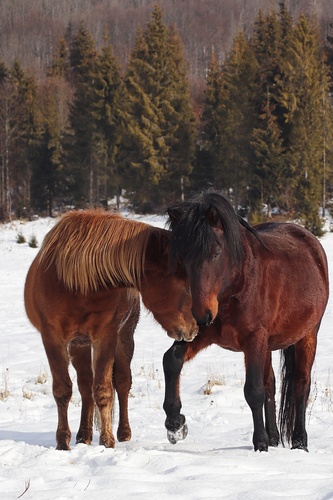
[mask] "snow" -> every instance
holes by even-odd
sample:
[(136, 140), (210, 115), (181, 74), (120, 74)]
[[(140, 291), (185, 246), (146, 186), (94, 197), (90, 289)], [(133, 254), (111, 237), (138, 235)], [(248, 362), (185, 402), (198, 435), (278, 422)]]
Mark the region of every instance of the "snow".
[[(29, 240), (35, 234), (39, 243), (55, 221), (47, 218), (26, 223), (14, 222), (0, 227), (0, 496), (3, 500), (19, 498), (37, 500), (82, 499), (139, 499), (259, 499), (276, 498), (333, 499), (333, 382), (331, 375), (333, 352), (332, 332), (333, 308), (331, 297), (321, 326), (317, 354), (312, 374), (313, 383), (307, 413), (307, 428), (309, 440), (309, 453), (282, 447), (270, 448), (268, 453), (254, 452), (252, 446), (252, 417), (243, 395), (244, 371), (243, 354), (226, 351), (214, 346), (201, 353), (183, 368), (181, 387), (183, 411), (187, 418), (189, 432), (186, 439), (173, 445), (168, 442), (164, 425), (165, 415), (163, 410), (164, 388), (162, 356), (173, 342), (144, 309), (135, 336), (136, 346), (132, 364), (133, 382), (129, 404), (129, 416), (132, 429), (132, 441), (116, 444), (115, 449), (106, 449), (98, 444), (98, 431), (91, 446), (75, 445), (75, 434), (79, 425), (80, 397), (75, 385), (69, 411), (70, 424), (73, 435), (71, 451), (55, 451), (55, 433), (57, 422), (57, 412), (52, 393), (52, 380), (40, 336), (28, 321), (24, 311), (23, 288), (27, 270), (38, 250), (15, 242), (19, 231)], [(333, 233), (328, 232), (321, 240), (329, 259), (333, 263)], [(152, 216), (140, 219), (164, 227), (164, 219)], [(274, 353), (274, 367), (279, 382), (279, 353)], [(75, 381), (75, 372), (71, 368), (71, 375)], [(118, 420), (115, 408), (115, 427)]]

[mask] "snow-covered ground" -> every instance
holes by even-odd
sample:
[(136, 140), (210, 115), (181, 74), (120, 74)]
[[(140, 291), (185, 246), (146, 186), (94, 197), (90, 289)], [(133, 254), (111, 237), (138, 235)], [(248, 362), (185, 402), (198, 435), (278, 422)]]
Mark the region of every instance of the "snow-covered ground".
[[(132, 438), (131, 442), (117, 443), (115, 449), (106, 449), (98, 444), (97, 431), (92, 446), (75, 445), (75, 434), (79, 424), (80, 398), (76, 388), (69, 409), (70, 423), (73, 434), (72, 451), (55, 451), (55, 436), (57, 412), (52, 393), (52, 380), (40, 336), (26, 318), (23, 301), (23, 285), (28, 268), (38, 250), (15, 242), (19, 231), (28, 239), (35, 235), (39, 243), (55, 222), (50, 219), (41, 219), (28, 223), (13, 222), (0, 228), (0, 499), (5, 500), (20, 498), (37, 500), (66, 499), (181, 499), (265, 499), (275, 498), (326, 499), (333, 498), (333, 376), (331, 372), (333, 357), (333, 296), (329, 302), (319, 335), (318, 349), (313, 371), (313, 382), (307, 415), (307, 427), (309, 439), (309, 453), (281, 447), (270, 449), (268, 453), (255, 453), (252, 448), (252, 417), (243, 395), (244, 371), (242, 354), (232, 353), (214, 346), (201, 353), (183, 369), (181, 389), (183, 408), (189, 427), (187, 439), (172, 445), (168, 442), (164, 425), (165, 416), (163, 409), (164, 387), (162, 355), (173, 342), (144, 309), (135, 336), (136, 347), (132, 365), (133, 383), (129, 405)], [(329, 260), (333, 263), (333, 233), (328, 233), (321, 239)], [(164, 227), (163, 218), (148, 217), (142, 220)], [(278, 381), (279, 353), (275, 353), (274, 362)]]

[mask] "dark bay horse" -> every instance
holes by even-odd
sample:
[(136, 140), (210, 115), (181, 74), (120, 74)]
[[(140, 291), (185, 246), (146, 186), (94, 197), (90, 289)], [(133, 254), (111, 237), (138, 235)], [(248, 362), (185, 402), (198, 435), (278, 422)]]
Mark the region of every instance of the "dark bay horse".
[(131, 384), (130, 364), (134, 347), (133, 334), (139, 318), (140, 308), (140, 292), (144, 304), (171, 337), (178, 340), (191, 341), (196, 334), (198, 327), (191, 313), (191, 298), (184, 285), (186, 275), (181, 267), (171, 274), (168, 265), (170, 232), (114, 214), (92, 210), (66, 213), (46, 236), (41, 249), (28, 271), (25, 287), (25, 305), (28, 318), (41, 334), (53, 378), (53, 394), (58, 407), (57, 449), (66, 450), (70, 449), (71, 434), (68, 423), (68, 406), (72, 393), (72, 383), (67, 369), (70, 359), (77, 373), (77, 380), (82, 399), (81, 421), (75, 442), (90, 444), (92, 436), (94, 401), (99, 410), (101, 423), (100, 444), (113, 448), (115, 443), (111, 419), (115, 389), (118, 395), (120, 412), (117, 436), (119, 441), (130, 440), (131, 432), (127, 413), (128, 395)]
[(286, 438), (293, 448), (307, 449), (307, 435), (305, 427), (306, 406), (310, 389), (311, 370), (315, 356), (318, 331), (328, 298), (328, 272), (326, 256), (320, 243), (309, 231), (293, 223), (265, 223), (251, 227), (244, 220), (237, 216), (227, 200), (217, 193), (208, 192), (194, 200), (168, 209), (170, 226), (172, 230), (171, 249), (171, 259), (174, 265), (182, 263), (187, 271), (192, 299), (192, 311), (200, 328), (199, 334), (191, 343), (175, 342), (164, 357), (166, 388), (164, 407), (169, 440), (174, 443), (187, 435), (186, 419), (180, 412), (179, 377), (184, 361), (191, 359), (201, 350), (214, 343), (227, 349), (244, 353), (246, 373), (244, 393), (252, 412), (254, 427), (253, 442), (255, 450), (266, 451), (269, 445), (278, 445), (279, 435), (275, 420), (275, 381), (271, 363), (271, 350), (282, 350), (283, 358), (280, 411), (279, 415), (281, 440)]

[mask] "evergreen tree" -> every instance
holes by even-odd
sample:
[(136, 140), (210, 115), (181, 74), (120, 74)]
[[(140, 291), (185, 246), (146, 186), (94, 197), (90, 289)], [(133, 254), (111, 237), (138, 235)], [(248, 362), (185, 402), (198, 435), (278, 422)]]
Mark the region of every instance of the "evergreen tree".
[(251, 132), (255, 124), (254, 105), (254, 86), (256, 70), (256, 61), (251, 47), (248, 43), (242, 31), (234, 40), (230, 56), (219, 71), (217, 61), (213, 59), (207, 82), (207, 90), (203, 115), (203, 139), (202, 143), (209, 153), (208, 157), (211, 161), (213, 174), (213, 182), (216, 189), (225, 190), (226, 195), (233, 195), (231, 200), (236, 208), (245, 194), (248, 183)]
[(66, 118), (68, 113), (66, 109), (66, 101), (68, 86), (62, 78), (56, 77), (48, 77), (40, 89), (41, 125), (41, 132), (39, 138), (32, 151), (31, 197), (31, 207), (39, 212), (47, 212), (51, 218), (56, 203), (61, 208), (64, 193), (62, 179), (62, 167), (61, 163), (62, 149), (62, 140), (65, 127), (67, 123)]
[(150, 203), (157, 204), (168, 202), (181, 196), (181, 178), (186, 182), (190, 172), (194, 151), (195, 129), (194, 115), (191, 107), (184, 55), (178, 36), (164, 25), (161, 11), (157, 6), (153, 12), (146, 33), (138, 32), (135, 47), (132, 53), (126, 77), (127, 105), (123, 119), (124, 129), (124, 144), (122, 148), (122, 156), (128, 181), (127, 190), (133, 192), (134, 204), (147, 209)]
[[(260, 118), (252, 133), (251, 145), (253, 153), (251, 165), (250, 190), (249, 190), (251, 210), (256, 212), (261, 210), (263, 203), (267, 205), (269, 213), (271, 204), (281, 205), (285, 190), (286, 177), (288, 177), (287, 166), (284, 155), (285, 150), (284, 121), (284, 110), (281, 106), (279, 98), (278, 82), (281, 78), (283, 52), (285, 48), (284, 40), (287, 34), (283, 34), (287, 26), (287, 15), (283, 10), (283, 29), (275, 11), (272, 11), (265, 18), (260, 11), (251, 43), (257, 60), (258, 66), (256, 77), (256, 92), (255, 105), (256, 113)], [(281, 10), (285, 7), (281, 5)]]
[(75, 37), (74, 37), (70, 54), (71, 70), (75, 89), (73, 101), (70, 106), (69, 117), (69, 130), (64, 139), (64, 172), (70, 197), (67, 201), (78, 205), (95, 204), (98, 200), (96, 199), (98, 179), (98, 165), (101, 160), (98, 155), (100, 138), (97, 132), (93, 97), (94, 81), (96, 74), (96, 65), (97, 53), (94, 40), (82, 23)]
[[(255, 128), (252, 133), (252, 138), (251, 145), (254, 151), (254, 164), (252, 172), (252, 182), (251, 187), (253, 192), (255, 187), (259, 195), (257, 199), (261, 203), (261, 207), (264, 203), (267, 207), (267, 214), (269, 216), (272, 204), (279, 205), (283, 197), (282, 193), (287, 190), (287, 173), (285, 151), (281, 131), (274, 113), (274, 106), (271, 105), (269, 92), (267, 96), (267, 101), (260, 117), (261, 121), (260, 127)], [(256, 213), (257, 203), (256, 203), (253, 208)]]
[(194, 190), (200, 190), (212, 187), (215, 183), (215, 179), (214, 174), (217, 169), (220, 162), (219, 153), (221, 151), (220, 142), (222, 138), (220, 126), (226, 113), (222, 100), (224, 82), (221, 67), (215, 52), (213, 52), (208, 70), (207, 77), (204, 105), (200, 123), (199, 139), (197, 144), (196, 159), (191, 178), (191, 183)]
[(123, 101), (124, 86), (119, 63), (114, 56), (111, 46), (105, 36), (105, 44), (97, 58), (96, 69), (96, 73), (93, 86), (94, 115), (96, 122), (97, 128), (100, 132), (105, 153), (104, 170), (102, 177), (103, 185), (100, 195), (105, 201), (111, 196), (115, 195), (117, 198), (117, 204), (119, 207), (119, 199), (123, 185), (122, 175), (118, 163), (118, 151), (121, 140), (121, 112)]
[(14, 211), (19, 217), (25, 211), (29, 209), (30, 203), (30, 150), (39, 135), (39, 118), (37, 102), (37, 85), (33, 77), (27, 75), (23, 70), (18, 60), (15, 60), (12, 67), (8, 70), (2, 65), (2, 77), (0, 99), (0, 145), (2, 161), (1, 170), (1, 219), (8, 220)]
[(327, 125), (326, 120), (329, 113), (326, 108), (329, 89), (327, 69), (325, 65), (317, 33), (305, 16), (301, 16), (293, 31), (293, 34), (284, 64), (284, 77), (279, 86), (280, 90), (280, 100), (286, 110), (285, 118), (290, 127), (288, 160), (294, 171), (295, 191), (295, 208), (307, 227), (316, 234), (320, 234), (322, 223), (319, 216), (319, 206), (322, 200), (323, 178), (323, 155), (325, 151), (325, 129)]
[(50, 68), (48, 72), (49, 76), (58, 77), (65, 77), (69, 78), (70, 71), (69, 54), (68, 46), (65, 38), (63, 36), (59, 41), (57, 45), (57, 49)]

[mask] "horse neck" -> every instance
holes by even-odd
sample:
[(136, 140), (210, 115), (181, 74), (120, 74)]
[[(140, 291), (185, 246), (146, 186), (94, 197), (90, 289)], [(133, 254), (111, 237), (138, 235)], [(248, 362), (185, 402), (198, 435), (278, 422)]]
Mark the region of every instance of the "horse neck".
[(167, 276), (169, 273), (168, 248), (169, 250), (169, 231), (157, 228), (152, 233), (147, 244), (141, 288), (144, 289), (144, 285), (148, 282), (150, 287), (158, 286), (158, 282), (154, 282), (159, 278)]
[(220, 294), (221, 298), (228, 298), (230, 295), (235, 296), (243, 292), (250, 282), (249, 277), (253, 276), (253, 270), (256, 266), (260, 243), (247, 229), (242, 227), (241, 229), (242, 235), (242, 240), (243, 254), (239, 263), (236, 263), (224, 266), (224, 271), (222, 272), (222, 276)]

